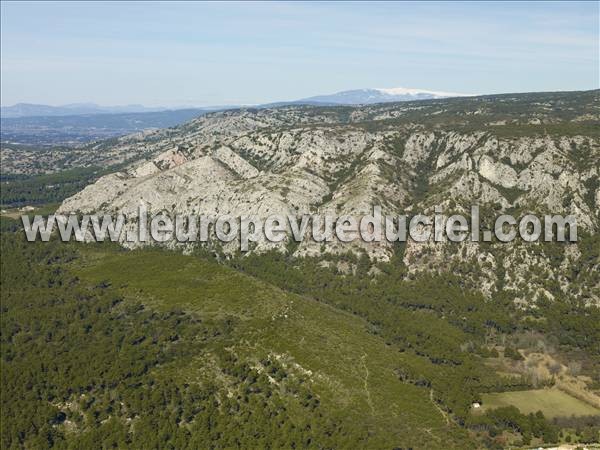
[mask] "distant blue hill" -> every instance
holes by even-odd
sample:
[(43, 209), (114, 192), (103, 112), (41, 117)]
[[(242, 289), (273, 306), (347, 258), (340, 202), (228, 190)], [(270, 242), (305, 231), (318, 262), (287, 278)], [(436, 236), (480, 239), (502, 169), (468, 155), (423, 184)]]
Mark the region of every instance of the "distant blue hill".
[(102, 106), (92, 103), (81, 103), (58, 106), (43, 105), (39, 104), (19, 103), (12, 106), (1, 106), (0, 115), (4, 118), (13, 118), (39, 116), (67, 116), (89, 114), (136, 113), (161, 111), (169, 109), (162, 107), (146, 107), (142, 105), (106, 106)]

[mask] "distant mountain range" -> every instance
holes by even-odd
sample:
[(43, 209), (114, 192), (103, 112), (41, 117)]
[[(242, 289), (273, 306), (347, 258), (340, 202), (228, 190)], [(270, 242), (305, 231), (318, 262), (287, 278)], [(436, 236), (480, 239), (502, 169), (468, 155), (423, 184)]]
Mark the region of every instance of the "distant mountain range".
[(401, 88), (379, 89), (368, 88), (370, 89), (363, 89), (343, 91), (336, 93), (310, 97), (296, 101), (295, 103), (302, 103), (319, 104), (317, 103), (347, 105), (370, 104), (409, 101), (435, 99), (469, 96), (468, 94), (451, 93), (416, 89)]
[[(58, 106), (21, 103), (1, 108), (1, 141), (5, 143), (46, 146), (51, 145), (77, 145), (87, 142), (115, 137), (150, 129), (172, 127), (210, 112), (242, 108), (250, 105), (213, 106), (193, 108), (180, 108), (146, 107), (142, 105), (102, 106), (91, 103), (81, 103)], [(402, 88), (389, 89), (363, 89), (344, 91), (332, 94), (315, 96), (302, 99), (256, 105), (251, 107), (261, 109), (290, 105), (332, 106), (339, 105), (359, 105), (437, 99), (466, 96), (463, 94)]]
[[(116, 106), (102, 106), (92, 103), (80, 103), (57, 106), (23, 103), (19, 103), (12, 106), (2, 106), (0, 112), (1, 118), (44, 117), (50, 117), (84, 115), (138, 113), (165, 111), (172, 111), (184, 109), (195, 109), (205, 111), (214, 111), (239, 107), (243, 105), (213, 106), (188, 108), (190, 107), (147, 107), (139, 104)], [(320, 104), (333, 105), (352, 105), (435, 99), (464, 96), (468, 94), (463, 94), (433, 91), (418, 89), (399, 88), (381, 89), (368, 88), (362, 89), (343, 91), (332, 94), (321, 95), (295, 100), (263, 104), (257, 106), (262, 107), (267, 107), (291, 104), (305, 104), (316, 105)]]

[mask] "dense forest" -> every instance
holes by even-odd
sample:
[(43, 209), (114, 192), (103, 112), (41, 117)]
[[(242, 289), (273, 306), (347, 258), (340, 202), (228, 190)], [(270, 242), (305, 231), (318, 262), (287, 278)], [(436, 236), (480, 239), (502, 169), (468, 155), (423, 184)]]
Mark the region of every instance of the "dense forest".
[(100, 168), (93, 167), (89, 168), (80, 168), (62, 171), (54, 173), (36, 175), (4, 174), (0, 176), (2, 187), (0, 191), (0, 204), (5, 207), (29, 205), (38, 205), (50, 203), (57, 203), (81, 190), (104, 173)]
[[(363, 437), (358, 430), (345, 429), (321, 413), (319, 402), (300, 379), (285, 384), (286, 393), (296, 398), (295, 411), (290, 412), (271, 380), (286, 380), (287, 372), (275, 359), (262, 361), (267, 370), (261, 373), (227, 351), (236, 323), (235, 316), (212, 322), (175, 308), (160, 312), (149, 310), (140, 302), (128, 303), (106, 285), (84, 286), (64, 266), (78, 256), (74, 250), (58, 243), (30, 245), (6, 231), (2, 236), (2, 448), (125, 448), (202, 448), (259, 447), (263, 448), (306, 447), (313, 442), (324, 448), (333, 448), (340, 443), (360, 442)], [(194, 358), (206, 358), (210, 349), (210, 364), (218, 364), (221, 376), (229, 378), (231, 393), (224, 398), (213, 380), (177, 380), (177, 365), (185, 366)]]

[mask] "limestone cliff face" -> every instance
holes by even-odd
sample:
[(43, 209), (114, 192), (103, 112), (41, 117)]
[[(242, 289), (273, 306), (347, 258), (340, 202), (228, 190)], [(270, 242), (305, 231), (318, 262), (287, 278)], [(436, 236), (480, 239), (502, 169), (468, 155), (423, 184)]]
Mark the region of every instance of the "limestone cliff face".
[[(172, 213), (218, 215), (253, 215), (327, 213), (365, 215), (377, 204), (388, 214), (431, 212), (439, 204), (449, 213), (468, 212), (472, 203), (497, 215), (503, 213), (573, 214), (577, 219), (580, 233), (595, 236), (600, 228), (600, 139), (598, 133), (598, 91), (584, 93), (486, 97), (425, 102), (332, 108), (302, 107), (231, 111), (207, 115), (177, 128), (123, 139), (110, 152), (138, 160), (121, 172), (105, 176), (61, 204), (60, 212), (123, 212), (133, 215), (142, 201), (152, 213), (166, 210)], [(576, 244), (564, 251), (559, 266), (551, 262), (544, 246), (494, 243), (406, 243), (404, 258), (411, 274), (425, 270), (449, 270), (459, 264), (472, 264), (479, 269), (466, 277), (488, 295), (500, 289), (518, 292), (518, 300), (529, 301), (543, 294), (542, 281), (549, 276), (567, 290), (566, 267), (580, 256)], [(388, 243), (321, 244), (306, 241), (294, 249), (296, 256), (317, 256), (324, 252), (364, 251), (375, 260), (387, 261), (396, 248)], [(598, 284), (579, 294), (598, 302)], [(258, 243), (257, 252), (274, 247), (273, 243)], [(235, 243), (224, 247), (224, 252), (234, 251)], [(540, 270), (539, 281), (531, 272)], [(285, 242), (274, 246), (284, 251)]]

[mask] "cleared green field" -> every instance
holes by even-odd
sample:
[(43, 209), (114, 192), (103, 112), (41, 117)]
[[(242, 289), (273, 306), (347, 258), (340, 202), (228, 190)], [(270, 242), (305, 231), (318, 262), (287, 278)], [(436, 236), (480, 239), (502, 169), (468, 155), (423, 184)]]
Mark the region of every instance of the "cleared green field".
[(557, 389), (548, 389), (508, 392), (487, 394), (482, 395), (482, 411), (509, 406), (516, 406), (523, 414), (534, 413), (541, 410), (545, 416), (550, 418), (566, 416), (600, 415), (600, 410)]

